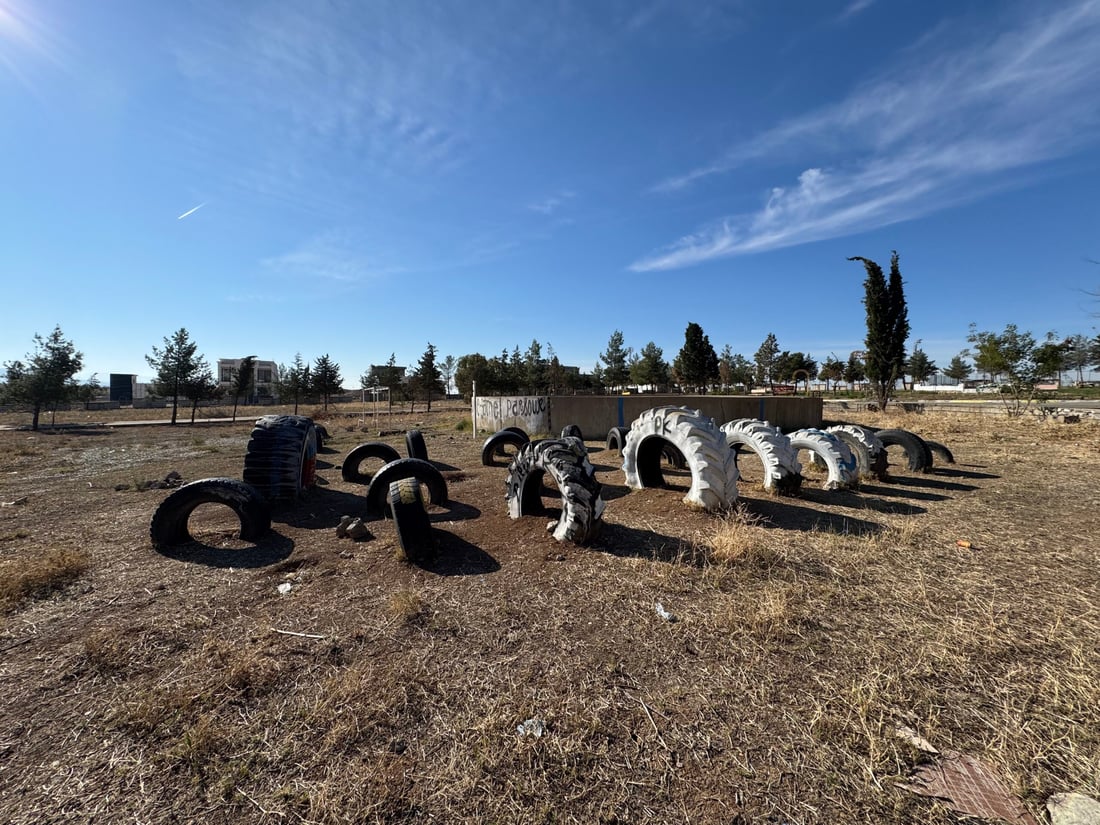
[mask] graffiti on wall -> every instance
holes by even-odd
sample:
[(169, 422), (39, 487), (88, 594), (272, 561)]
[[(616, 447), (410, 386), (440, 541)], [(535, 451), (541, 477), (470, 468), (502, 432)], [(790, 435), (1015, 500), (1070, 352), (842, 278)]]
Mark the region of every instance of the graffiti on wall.
[(542, 433), (549, 432), (549, 398), (545, 396), (527, 396), (523, 397), (502, 397), (478, 398), (474, 403), (479, 429), (495, 431), (507, 426), (519, 426), (529, 433)]

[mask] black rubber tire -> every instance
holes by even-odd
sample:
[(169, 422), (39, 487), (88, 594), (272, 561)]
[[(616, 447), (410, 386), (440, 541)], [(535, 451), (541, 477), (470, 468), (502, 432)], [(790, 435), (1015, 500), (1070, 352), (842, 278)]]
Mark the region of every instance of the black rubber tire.
[(385, 517), (386, 511), (386, 503), (390, 484), (404, 478), (414, 478), (428, 487), (430, 503), (443, 507), (448, 501), (448, 494), (446, 482), (439, 470), (427, 461), (414, 458), (401, 458), (386, 464), (376, 473), (370, 483), (366, 494), (367, 514)]
[(511, 426), (503, 428), (503, 431), (513, 432), (525, 437), (529, 439), (529, 434), (523, 429), (517, 426)]
[(388, 490), (388, 502), (389, 514), (393, 518), (398, 544), (397, 557), (402, 560), (413, 562), (421, 561), (431, 554), (433, 549), (430, 518), (426, 510), (420, 485), (415, 478), (404, 478), (390, 483)]
[(374, 441), (361, 444), (352, 449), (344, 459), (341, 471), (343, 480), (350, 483), (369, 484), (372, 478), (371, 474), (361, 472), (360, 467), (363, 461), (370, 459), (380, 459), (384, 464), (401, 459), (399, 452), (391, 446), (383, 442)]
[(602, 488), (589, 461), (583, 443), (571, 438), (549, 439), (527, 443), (511, 463), (505, 485), (509, 516), (514, 519), (527, 515), (539, 515), (543, 513), (542, 490), (544, 475), (549, 473), (558, 486), (561, 497), (561, 517), (554, 526), (553, 537), (559, 541), (567, 540), (580, 544), (586, 543), (597, 535), (602, 527), (601, 519), (606, 505), (601, 496)]
[(611, 450), (621, 453), (626, 440), (626, 435), (629, 428), (621, 427), (612, 427), (609, 431), (607, 438), (606, 449)]
[(422, 432), (418, 429), (408, 430), (405, 436), (407, 451), (409, 457), (418, 459), (428, 461), (428, 452)]
[(495, 457), (500, 456), (508, 457), (503, 448), (507, 446), (512, 446), (518, 449), (531, 440), (523, 431), (517, 432), (512, 429), (504, 429), (489, 437), (485, 442), (482, 449), (481, 458), (483, 466), (495, 466)]
[(247, 444), (244, 462), (243, 480), (257, 489), (269, 501), (296, 499), (315, 484), (316, 477), (317, 431), (313, 421), (309, 417), (290, 415), (268, 415), (258, 419)]
[(933, 454), (945, 463), (950, 464), (956, 463), (953, 454), (950, 449), (941, 443), (933, 441), (927, 439), (923, 439), (926, 445)]
[(572, 424), (566, 426), (562, 429), (560, 437), (562, 438), (573, 437), (578, 438), (583, 442), (584, 440), (582, 432), (578, 425)]
[(898, 428), (878, 430), (876, 434), (885, 447), (898, 446), (904, 450), (907, 460), (908, 470), (915, 472), (926, 472), (933, 467), (933, 455), (927, 444), (917, 435), (910, 431)]
[(325, 427), (322, 425), (315, 423), (315, 426), (317, 445), (318, 450), (323, 449), (324, 443), (331, 440), (331, 436)]
[(158, 549), (186, 543), (192, 539), (188, 529), (188, 520), (193, 511), (201, 505), (211, 503), (224, 505), (233, 510), (240, 522), (240, 538), (245, 541), (257, 541), (269, 531), (271, 526), (270, 507), (261, 492), (251, 485), (235, 479), (225, 478), (209, 478), (195, 481), (179, 487), (164, 499), (154, 513), (150, 528), (150, 535), (153, 546)]

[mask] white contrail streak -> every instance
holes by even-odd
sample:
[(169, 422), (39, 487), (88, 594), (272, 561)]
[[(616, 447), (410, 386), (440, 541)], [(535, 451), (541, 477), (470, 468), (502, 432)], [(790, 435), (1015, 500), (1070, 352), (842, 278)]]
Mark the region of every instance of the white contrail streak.
[(181, 220), (193, 214), (206, 205), (206, 202), (204, 202), (178, 216), (177, 220)]

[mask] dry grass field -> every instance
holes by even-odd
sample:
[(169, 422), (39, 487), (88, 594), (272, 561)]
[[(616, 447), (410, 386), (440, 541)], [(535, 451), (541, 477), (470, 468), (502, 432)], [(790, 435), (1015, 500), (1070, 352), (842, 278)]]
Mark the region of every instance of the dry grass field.
[[(422, 567), (397, 561), (392, 523), (371, 521), (372, 539), (356, 542), (334, 535), (341, 514), (361, 512), (365, 488), (341, 480), (342, 455), (377, 435), (378, 422), (353, 416), (325, 420), (333, 439), (319, 457), (319, 486), (297, 505), (275, 511), (272, 533), (257, 545), (240, 541), (227, 509), (204, 506), (191, 520), (196, 542), (162, 554), (149, 545), (149, 518), (167, 492), (143, 484), (177, 470), (185, 479), (240, 475), (253, 409), (236, 424), (0, 432), (0, 819), (9, 823), (454, 823), (952, 823), (959, 815), (897, 786), (926, 756), (895, 735), (902, 723), (937, 745), (986, 760), (1039, 819), (1047, 796), (1060, 791), (1100, 792), (1100, 426), (965, 416), (863, 416), (857, 423), (905, 427), (950, 446), (959, 463), (914, 476), (893, 455), (890, 482), (867, 482), (857, 491), (824, 492), (810, 478), (798, 498), (769, 497), (751, 461), (744, 461), (739, 507), (722, 517), (683, 506), (684, 476), (667, 473), (668, 489), (628, 490), (618, 455), (588, 442), (608, 502), (603, 533), (591, 548), (559, 545), (545, 531), (547, 518), (507, 519), (503, 497), (506, 468), (480, 466), (480, 441), (458, 428), (461, 411), (445, 410), (386, 418), (385, 428), (420, 427), (449, 484), (451, 505), (432, 509), (438, 557)], [(381, 438), (405, 453), (401, 435)]]

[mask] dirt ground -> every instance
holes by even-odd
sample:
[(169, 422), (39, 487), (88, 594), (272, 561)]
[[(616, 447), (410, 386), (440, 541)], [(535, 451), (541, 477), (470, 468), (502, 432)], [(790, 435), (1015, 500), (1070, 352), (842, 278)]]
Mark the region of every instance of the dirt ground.
[(604, 531), (590, 548), (558, 544), (545, 530), (556, 503), (549, 495), (547, 516), (510, 520), (504, 506), (505, 465), (481, 466), (481, 439), (460, 428), (460, 411), (394, 416), (387, 429), (420, 428), (449, 485), (451, 505), (431, 509), (438, 556), (420, 567), (397, 561), (392, 523), (371, 521), (372, 539), (356, 542), (334, 535), (341, 515), (362, 513), (365, 488), (341, 480), (342, 457), (359, 442), (381, 439), (405, 453), (403, 435), (378, 436), (375, 421), (353, 417), (324, 420), (333, 438), (320, 455), (318, 485), (298, 504), (275, 511), (272, 533), (257, 544), (240, 541), (227, 509), (204, 506), (190, 521), (196, 542), (159, 554), (151, 548), (148, 522), (167, 490), (142, 488), (174, 470), (188, 480), (241, 474), (250, 424), (0, 432), (0, 822), (122, 822), (835, 823), (958, 822), (946, 806), (897, 787), (926, 756), (895, 736), (897, 724), (909, 725), (935, 745), (982, 758), (1037, 817), (1052, 792), (1100, 790), (1100, 426), (962, 416), (861, 416), (855, 423), (905, 427), (950, 446), (958, 463), (911, 475), (893, 454), (890, 481), (866, 481), (859, 490), (826, 492), (812, 474), (798, 497), (770, 497), (749, 457), (737, 509), (722, 516), (692, 510), (680, 502), (690, 480), (670, 470), (666, 489), (628, 490), (617, 454), (587, 442), (607, 501)]

